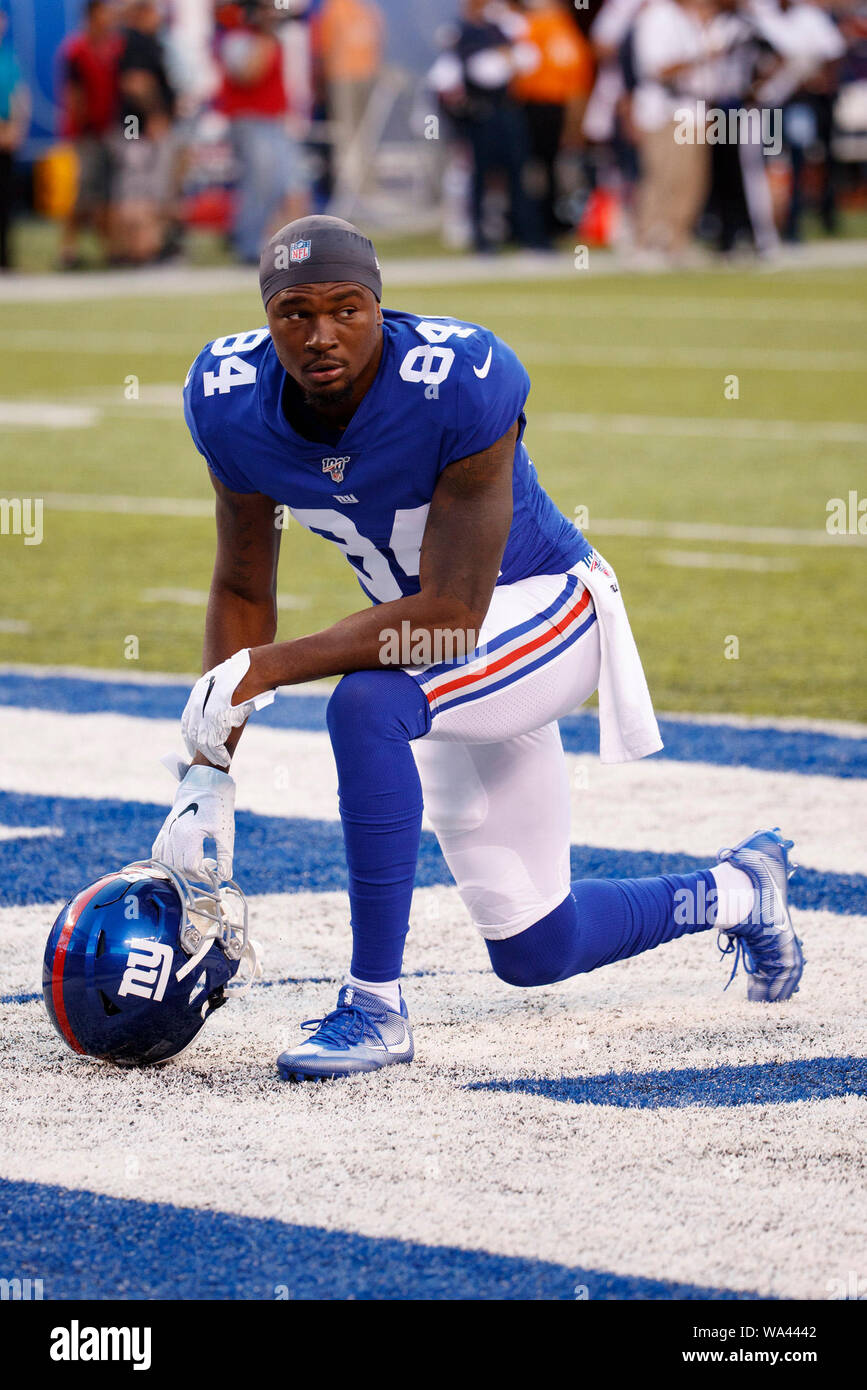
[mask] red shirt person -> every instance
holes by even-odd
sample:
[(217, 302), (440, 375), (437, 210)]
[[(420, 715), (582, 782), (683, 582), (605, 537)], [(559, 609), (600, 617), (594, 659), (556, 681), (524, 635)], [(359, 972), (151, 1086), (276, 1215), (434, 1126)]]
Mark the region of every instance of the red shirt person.
[(76, 252), (79, 231), (86, 222), (92, 224), (102, 238), (106, 239), (112, 177), (112, 156), (110, 143), (118, 115), (118, 68), (123, 42), (115, 27), (112, 7), (104, 0), (88, 0), (84, 28), (67, 39), (60, 48), (61, 135), (74, 143), (78, 162), (78, 192), (75, 206), (63, 228), (61, 258), (64, 268), (74, 268), (78, 263)]

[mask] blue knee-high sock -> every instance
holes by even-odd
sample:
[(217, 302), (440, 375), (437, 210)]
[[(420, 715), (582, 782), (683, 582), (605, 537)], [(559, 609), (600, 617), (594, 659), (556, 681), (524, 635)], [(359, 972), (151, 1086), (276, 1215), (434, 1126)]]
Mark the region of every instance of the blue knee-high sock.
[(715, 882), (709, 870), (691, 874), (620, 880), (580, 880), (573, 882), (571, 892), (560, 905), (531, 927), (503, 941), (486, 941), (493, 969), (507, 982), (523, 986), (552, 983), (640, 953), (681, 936), (710, 928), (715, 923), (717, 894)]
[(328, 702), (327, 723), (338, 771), (340, 810), (346, 852), (353, 938), (352, 975), (375, 983), (399, 978), (415, 877), (424, 798), (409, 740), (426, 734), (430, 727), (429, 705), (417, 682), (400, 669), (353, 672), (342, 679)]

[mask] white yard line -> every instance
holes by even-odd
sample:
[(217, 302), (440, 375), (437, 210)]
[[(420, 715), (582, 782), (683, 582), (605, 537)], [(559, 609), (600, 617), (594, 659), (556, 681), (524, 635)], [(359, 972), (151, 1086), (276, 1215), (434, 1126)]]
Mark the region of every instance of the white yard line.
[(8, 401), (0, 401), (0, 425), (5, 429), (56, 429), (89, 428), (98, 422), (101, 412), (95, 407), (88, 405), (35, 401)]
[(635, 414), (602, 414), (563, 412), (543, 412), (532, 415), (531, 425), (558, 431), (592, 434), (618, 434), (630, 436), (654, 435), (664, 437), (690, 437), (719, 439), (729, 442), (739, 439), (813, 444), (823, 442), (842, 444), (867, 444), (867, 424), (855, 421), (816, 421), (744, 419), (734, 415), (726, 417), (689, 417)]
[(9, 826), (0, 824), (0, 842), (5, 842), (22, 839), (28, 839), (48, 837), (62, 837), (64, 833), (61, 828), (50, 826), (27, 827)]
[[(683, 540), (696, 540), (798, 546), (867, 545), (867, 537), (856, 535), (832, 535), (821, 529), (735, 526), (698, 522), (661, 522), (627, 518), (598, 518), (593, 516), (586, 526), (587, 535), (610, 535)], [(213, 518), (214, 501), (166, 497), (51, 492), (43, 494), (45, 507), (60, 511), (66, 511)]]
[[(251, 307), (258, 301), (255, 269), (235, 266), (213, 267), (182, 265), (144, 268), (136, 271), (32, 275), (13, 274), (0, 280), (0, 303), (65, 302), (202, 295), (249, 294)], [(394, 258), (382, 253), (386, 303), (391, 303), (391, 288), (482, 283), (494, 286), (507, 282), (559, 280), (581, 281), (613, 275), (632, 275), (628, 258), (611, 251), (591, 251), (587, 270), (576, 270), (571, 250), (552, 255), (517, 252), (492, 257), (471, 255)], [(733, 270), (724, 270), (710, 254), (696, 272), (756, 279), (779, 274), (867, 267), (867, 240), (812, 242), (801, 247), (783, 248), (775, 260), (758, 263), (746, 262)], [(694, 281), (695, 271), (665, 274), (666, 285), (678, 290)]]
[(46, 508), (62, 511), (77, 511), (89, 513), (110, 513), (214, 518), (214, 500), (102, 494), (64, 493), (50, 492), (42, 495)]
[(867, 537), (856, 535), (832, 535), (823, 529), (754, 527), (695, 522), (660, 522), (635, 519), (599, 519), (592, 516), (584, 529), (592, 540), (596, 534), (680, 540), (692, 540), (798, 546), (867, 545)]
[(867, 353), (855, 351), (747, 348), (737, 345), (724, 348), (710, 348), (706, 344), (676, 348), (591, 344), (564, 347), (540, 344), (538, 340), (522, 342), (519, 338), (511, 340), (511, 345), (525, 363), (529, 364), (678, 370), (713, 370), (734, 373), (747, 369), (755, 371), (817, 372), (861, 372), (867, 369)]
[(757, 572), (772, 571), (790, 571), (800, 568), (795, 560), (785, 558), (710, 552), (664, 550), (656, 553), (656, 558), (666, 565), (675, 567), (692, 568), (744, 570)]
[[(140, 596), (143, 602), (160, 603), (169, 603), (204, 608), (207, 604), (209, 595), (207, 591), (184, 588), (156, 588), (143, 591)], [(277, 597), (277, 608), (283, 610), (303, 610), (311, 607), (311, 597), (283, 593)]]
[[(830, 299), (813, 300), (751, 297), (719, 300), (703, 296), (685, 295), (675, 298), (670, 295), (597, 295), (581, 292), (573, 303), (578, 312), (613, 320), (650, 318), (695, 320), (701, 323), (711, 320), (739, 322), (778, 320), (790, 322), (795, 326), (801, 321), (824, 322), (835, 325), (841, 322), (864, 324), (867, 319), (867, 306)], [(511, 294), (505, 304), (497, 309), (496, 318), (504, 322), (529, 316), (536, 317), (540, 311), (538, 298)]]

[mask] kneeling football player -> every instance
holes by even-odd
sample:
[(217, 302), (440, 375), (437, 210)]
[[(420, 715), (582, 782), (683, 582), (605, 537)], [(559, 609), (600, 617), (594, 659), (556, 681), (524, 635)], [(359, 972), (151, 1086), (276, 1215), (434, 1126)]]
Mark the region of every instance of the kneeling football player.
[[(281, 686), (341, 675), (328, 706), (327, 723), (337, 767), (351, 911), (352, 957), (334, 1010), (278, 1059), (283, 1078), (333, 1077), (412, 1060), (413, 1040), (400, 979), (424, 808), (497, 975), (516, 986), (544, 985), (631, 956), (692, 932), (716, 928), (748, 971), (750, 999), (782, 1001), (796, 991), (804, 960), (787, 911), (788, 843), (776, 830), (759, 831), (700, 873), (632, 879), (570, 881), (570, 785), (557, 722), (599, 690), (601, 758), (613, 763), (642, 757), (662, 747), (646, 684), (614, 573), (542, 489), (523, 442), (529, 376), (511, 348), (481, 325), (381, 308), (381, 273), (372, 243), (342, 219), (314, 215), (287, 225), (264, 248), (259, 274), (268, 327), (218, 339), (200, 352), (186, 379), (184, 414), (216, 491), (217, 551), (207, 615), (202, 676), (192, 691), (181, 725), (192, 761), (152, 853), (191, 874), (201, 869), (204, 837), (216, 840), (219, 873), (232, 873), (234, 789), (229, 762), (245, 722)], [(276, 644), (277, 505), (286, 505), (299, 523), (343, 551), (370, 603), (326, 630)]]

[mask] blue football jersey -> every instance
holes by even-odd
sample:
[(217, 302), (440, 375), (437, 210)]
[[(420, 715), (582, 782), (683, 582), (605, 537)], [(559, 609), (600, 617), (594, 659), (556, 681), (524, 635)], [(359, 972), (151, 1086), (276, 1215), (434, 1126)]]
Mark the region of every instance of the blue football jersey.
[(536, 574), (559, 573), (571, 568), (591, 550), (587, 541), (544, 492), (523, 442), (529, 376), (513, 351), (488, 328), (446, 317), (426, 317), (383, 309), (383, 350), (377, 374), (336, 446), (308, 440), (293, 428), (283, 410), (284, 374), (267, 327), (221, 338), (205, 347), (190, 368), (184, 391), (185, 417), (195, 443), (216, 477), (234, 492), (263, 494), (288, 507), (296, 521), (340, 547), (352, 567), (364, 592), (376, 603), (419, 592), (420, 549), (428, 510), (440, 473), (448, 464), (489, 447), (519, 420), (513, 483), (514, 512), (498, 583), (507, 584)]

